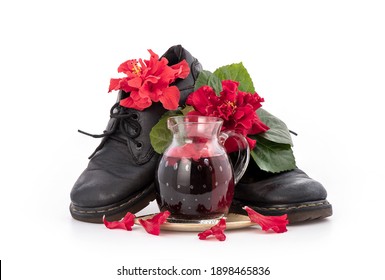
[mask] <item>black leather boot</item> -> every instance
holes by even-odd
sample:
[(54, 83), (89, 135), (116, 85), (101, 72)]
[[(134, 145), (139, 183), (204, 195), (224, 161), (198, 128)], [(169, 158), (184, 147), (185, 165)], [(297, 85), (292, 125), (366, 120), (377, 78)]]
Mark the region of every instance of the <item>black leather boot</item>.
[[(166, 111), (160, 103), (153, 103), (152, 106), (142, 111), (126, 108), (119, 105), (119, 101), (130, 94), (120, 91), (117, 102), (111, 109), (111, 118), (104, 133), (100, 135), (90, 135), (94, 137), (103, 137), (101, 143), (90, 157), (90, 161), (87, 167), (80, 176), (72, 188), (70, 210), (72, 217), (81, 221), (97, 223), (101, 223), (103, 215), (110, 219), (120, 219), (128, 212), (137, 213), (155, 199), (154, 182), (155, 171), (159, 156), (153, 149), (150, 142), (149, 135), (152, 128)], [(176, 80), (175, 85), (180, 89), (180, 105), (184, 104), (187, 97), (194, 89), (195, 80), (202, 68), (199, 62), (187, 51), (179, 45), (170, 48), (163, 56), (169, 60), (168, 65), (173, 65), (185, 59), (190, 67), (190, 75), (182, 80)]]
[(301, 170), (297, 168), (291, 171), (279, 173), (271, 173), (263, 171), (251, 160), (244, 176), (235, 188), (235, 192), (233, 201), (230, 212), (246, 214), (242, 207), (249, 206), (261, 214), (273, 216), (287, 214), (290, 224), (324, 218), (332, 215), (332, 206), (326, 199), (328, 194), (322, 184), (312, 179)]

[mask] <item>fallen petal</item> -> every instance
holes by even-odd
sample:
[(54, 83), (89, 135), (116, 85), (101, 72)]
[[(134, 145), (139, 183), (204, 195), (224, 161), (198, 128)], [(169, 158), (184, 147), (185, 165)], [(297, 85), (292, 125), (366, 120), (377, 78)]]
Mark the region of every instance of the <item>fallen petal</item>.
[(164, 223), (167, 219), (170, 214), (169, 210), (164, 212), (158, 213), (158, 214), (151, 218), (146, 220), (140, 219), (139, 220), (140, 223), (149, 234), (158, 235), (160, 234), (160, 225)]
[(198, 233), (199, 239), (202, 240), (207, 240), (205, 239), (211, 235), (213, 235), (213, 233), (211, 229), (207, 229), (209, 230), (206, 230), (202, 232)]
[(287, 214), (285, 214), (281, 216), (265, 216), (255, 211), (249, 207), (247, 206), (246, 206), (242, 208), (247, 212), (250, 219), (253, 223), (255, 223), (259, 224), (262, 228), (262, 230), (266, 231), (270, 229), (277, 233), (282, 233), (287, 231), (286, 225), (287, 225), (289, 221), (287, 219)]
[(209, 236), (213, 235), (216, 239), (220, 241), (224, 241), (226, 238), (226, 234), (225, 236), (224, 231), (226, 228), (226, 220), (222, 218), (223, 219), (220, 219), (219, 223), (215, 225), (209, 229), (202, 232), (198, 234), (200, 240), (206, 240)]
[(135, 215), (129, 212), (120, 220), (118, 221), (107, 221), (105, 218), (105, 216), (103, 216), (103, 222), (106, 227), (110, 229), (123, 229), (129, 231), (131, 231), (134, 224)]

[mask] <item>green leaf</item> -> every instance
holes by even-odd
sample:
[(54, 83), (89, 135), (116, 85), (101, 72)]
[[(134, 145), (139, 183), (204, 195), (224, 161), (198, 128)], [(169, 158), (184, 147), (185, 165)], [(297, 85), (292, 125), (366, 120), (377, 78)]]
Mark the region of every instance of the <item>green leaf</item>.
[(205, 85), (207, 85), (213, 88), (217, 95), (219, 95), (219, 94), (222, 90), (221, 80), (215, 75), (209, 71), (206, 70), (202, 70), (204, 71), (201, 71), (195, 83), (194, 90), (196, 90)]
[(270, 128), (267, 132), (259, 134), (258, 136), (276, 143), (293, 145), (292, 139), (289, 131), (285, 123), (265, 110), (261, 108), (257, 110), (258, 117), (259, 116), (263, 123), (264, 123)]
[(276, 173), (291, 170), (296, 167), (295, 158), (292, 150), (290, 145), (286, 144), (276, 143), (268, 140), (257, 135), (257, 136), (252, 137), (257, 140), (256, 147), (251, 151), (251, 155), (254, 160), (260, 169), (270, 172)]
[(167, 119), (172, 116), (181, 115), (181, 111), (168, 111), (163, 115), (155, 126), (151, 129), (150, 136), (151, 145), (157, 153), (162, 154), (165, 150), (171, 143), (172, 139), (172, 134), (170, 130), (168, 129), (167, 124)]
[(184, 116), (188, 114), (190, 112), (194, 110), (195, 109), (191, 106), (185, 106), (181, 111), (181, 112)]
[(214, 71), (214, 74), (221, 80), (231, 80), (238, 81), (240, 84), (238, 88), (241, 91), (252, 93), (255, 93), (255, 91), (252, 80), (246, 68), (244, 67), (242, 62), (240, 63), (223, 66)]

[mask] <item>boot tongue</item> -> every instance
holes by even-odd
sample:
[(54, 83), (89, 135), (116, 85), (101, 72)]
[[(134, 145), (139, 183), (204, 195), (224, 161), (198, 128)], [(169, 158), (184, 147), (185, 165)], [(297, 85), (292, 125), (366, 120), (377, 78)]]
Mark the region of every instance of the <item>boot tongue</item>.
[(178, 63), (185, 58), (184, 52), (185, 52), (189, 53), (187, 51), (183, 49), (181, 45), (176, 45), (171, 47), (161, 56), (167, 58), (168, 62), (169, 62), (168, 64), (169, 66), (174, 65)]
[(121, 89), (118, 93), (117, 100), (117, 102), (119, 102), (123, 99), (127, 98), (130, 94), (125, 92), (122, 90)]
[(179, 105), (184, 106), (187, 98), (190, 93), (193, 92), (195, 82), (199, 74), (203, 70), (202, 66), (197, 59), (192, 56), (189, 52), (180, 45), (176, 45), (171, 47), (164, 53), (162, 57), (164, 57), (169, 61), (168, 65), (171, 66), (176, 64), (180, 62), (185, 59), (189, 65), (190, 69), (190, 75), (184, 79), (178, 79), (172, 84), (177, 86), (180, 91), (180, 98)]

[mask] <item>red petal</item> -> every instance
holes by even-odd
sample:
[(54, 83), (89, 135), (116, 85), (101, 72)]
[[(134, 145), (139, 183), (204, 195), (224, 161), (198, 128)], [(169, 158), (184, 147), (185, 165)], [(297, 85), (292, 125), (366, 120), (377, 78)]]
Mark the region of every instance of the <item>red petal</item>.
[(288, 224), (287, 215), (288, 214), (285, 214), (281, 216), (265, 216), (261, 214), (258, 213), (246, 205), (243, 209), (246, 210), (251, 221), (260, 225), (264, 231), (271, 229), (277, 233), (282, 233), (287, 231), (286, 225)]
[(158, 213), (158, 214), (154, 216), (151, 220), (153, 221), (151, 222), (158, 223), (159, 225), (164, 223), (167, 219), (169, 217), (170, 213), (169, 211), (165, 211), (165, 212)]
[(135, 215), (129, 212), (119, 221), (114, 221), (110, 222), (105, 219), (105, 216), (103, 216), (103, 222), (106, 227), (110, 229), (123, 229), (129, 231), (131, 231), (134, 224)]
[(236, 100), (238, 88), (239, 83), (234, 81), (229, 80), (225, 80), (223, 81), (222, 82), (222, 87), (223, 89), (221, 93), (220, 92), (221, 97), (219, 98), (224, 102), (228, 101), (232, 102), (235, 102)]
[(254, 149), (256, 144), (256, 140), (252, 139), (248, 137), (246, 137), (247, 143), (248, 141), (250, 151)]
[(179, 104), (180, 93), (179, 89), (175, 86), (171, 86), (163, 90), (162, 95), (159, 99), (165, 109), (170, 110), (174, 110), (178, 108)]
[(133, 106), (133, 102), (134, 103), (132, 98), (130, 97), (126, 97), (128, 98), (125, 98), (120, 101), (120, 105), (127, 108), (131, 108)]
[(123, 99), (120, 101), (120, 105), (127, 108), (132, 108), (137, 110), (142, 111), (147, 108), (151, 106), (152, 102), (150, 98), (142, 98), (140, 97), (138, 92), (134, 91), (128, 96), (129, 97)]
[(219, 223), (209, 229), (202, 232), (198, 234), (200, 240), (206, 240), (207, 238), (208, 237), (212, 235), (217, 239), (220, 241), (224, 241), (226, 238), (226, 234), (225, 236), (224, 231), (226, 228), (226, 220), (222, 218), (223, 219), (220, 219)]
[(139, 219), (139, 221), (140, 223), (149, 234), (158, 235), (160, 234), (160, 225), (164, 223), (167, 219), (170, 214), (170, 212), (168, 211), (163, 212), (159, 213), (152, 218), (144, 220), (143, 219)]
[(154, 52), (150, 49), (148, 49), (148, 51), (150, 54), (150, 61), (153, 63), (157, 63), (159, 59), (159, 56)]
[(200, 240), (206, 240), (207, 238), (208, 237), (213, 234), (212, 230), (210, 229), (204, 231), (200, 233), (198, 233), (198, 235)]
[(120, 64), (120, 66), (118, 68), (118, 73), (127, 73), (125, 74), (131, 73), (134, 66), (136, 66), (138, 61), (135, 59), (130, 59)]
[(174, 65), (170, 66), (173, 69), (178, 71), (175, 78), (180, 78), (184, 79), (185, 78), (189, 75), (190, 71), (190, 69), (188, 63), (187, 64), (186, 60), (182, 60), (182, 61)]
[(162, 96), (162, 87), (160, 87), (157, 85), (155, 85), (147, 79), (139, 90), (139, 92), (140, 96), (146, 98), (146, 97), (150, 98), (153, 102), (158, 102), (160, 97)]
[[(203, 157), (209, 157), (213, 156), (210, 149), (208, 149), (208, 147), (206, 143), (208, 139), (202, 138), (202, 141), (206, 140), (206, 142), (198, 143), (187, 143), (181, 146), (174, 147), (170, 149), (167, 153), (167, 156), (173, 158), (191, 158), (196, 161)], [(200, 139), (196, 139), (197, 142)]]
[(234, 119), (238, 120), (242, 118), (244, 115), (245, 117), (245, 112), (242, 110), (236, 110), (233, 116), (234, 118)]
[(135, 78), (128, 80), (127, 83), (130, 87), (136, 88), (140, 88), (142, 84), (142, 79), (139, 77), (135, 77)]
[(224, 90), (227, 90), (233, 92), (237, 92), (238, 90), (239, 82), (231, 80), (224, 80), (220, 83), (222, 83), (222, 86)]
[(160, 226), (149, 221), (140, 219), (139, 221), (146, 231), (151, 234), (155, 235), (159, 235), (160, 233)]
[(159, 76), (149, 75), (148, 75), (145, 80), (146, 83), (157, 83), (160, 79), (160, 77)]
[(201, 114), (204, 115), (208, 115), (207, 108), (211, 105), (217, 105), (218, 101), (218, 97), (216, 95), (214, 90), (209, 86), (206, 86), (206, 85), (201, 87), (196, 91), (190, 94), (186, 101), (186, 104), (189, 105), (193, 106), (193, 108)]
[(122, 79), (116, 79), (112, 78), (110, 81), (110, 83), (108, 92), (111, 92), (113, 90), (119, 90), (120, 80)]
[(265, 132), (270, 129), (269, 128), (269, 127), (262, 122), (257, 115), (255, 115), (253, 121), (252, 127), (249, 129), (248, 134), (257, 134)]
[(228, 154), (231, 153), (239, 151), (239, 149), (238, 142), (231, 137), (229, 138), (225, 141), (224, 147), (225, 145), (225, 149)]

